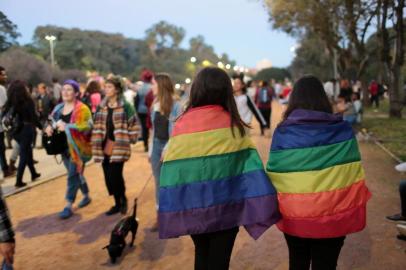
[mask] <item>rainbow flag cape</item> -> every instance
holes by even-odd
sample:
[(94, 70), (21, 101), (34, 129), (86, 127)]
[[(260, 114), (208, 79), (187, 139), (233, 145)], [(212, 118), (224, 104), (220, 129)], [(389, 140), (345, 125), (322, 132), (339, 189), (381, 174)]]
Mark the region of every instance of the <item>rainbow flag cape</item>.
[(191, 109), (178, 119), (175, 123), (172, 136), (169, 140), (161, 171), (160, 181), (159, 208), (158, 214), (160, 238), (171, 238), (183, 235), (198, 234), (219, 231), (242, 225), (255, 240), (280, 219), (277, 203), (277, 195), (265, 171), (261, 160), (254, 145), (248, 136), (241, 137), (239, 131), (234, 127), (234, 138), (231, 129), (231, 119), (229, 113), (219, 106), (205, 106)]
[(343, 236), (350, 233), (361, 231), (366, 226), (366, 204), (371, 195), (365, 184), (365, 175), (361, 163), (361, 158), (356, 139), (351, 126), (338, 116), (321, 112), (305, 110), (294, 110), (287, 119), (281, 123), (275, 131), (273, 138), (267, 170), (278, 192), (279, 205), (282, 216), (281, 220), (277, 225), (280, 230), (291, 235), (309, 238), (327, 238)]

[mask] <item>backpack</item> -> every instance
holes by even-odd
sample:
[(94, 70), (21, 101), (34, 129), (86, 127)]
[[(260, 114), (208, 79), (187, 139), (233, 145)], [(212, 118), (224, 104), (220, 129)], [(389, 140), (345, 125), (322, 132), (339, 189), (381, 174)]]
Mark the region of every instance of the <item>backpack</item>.
[(260, 88), (259, 95), (259, 99), (258, 99), (261, 104), (266, 104), (270, 102), (271, 100), (270, 96), (269, 95), (269, 90), (266, 88), (262, 88), (261, 90)]

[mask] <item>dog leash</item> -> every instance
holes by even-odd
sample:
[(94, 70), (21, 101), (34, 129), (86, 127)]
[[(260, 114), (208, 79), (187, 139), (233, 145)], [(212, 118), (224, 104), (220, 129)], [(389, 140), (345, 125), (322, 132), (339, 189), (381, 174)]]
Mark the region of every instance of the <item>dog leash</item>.
[(144, 185), (137, 198), (137, 200), (139, 200), (143, 194), (146, 189), (147, 186), (153, 175), (151, 174), (147, 180), (146, 181)]

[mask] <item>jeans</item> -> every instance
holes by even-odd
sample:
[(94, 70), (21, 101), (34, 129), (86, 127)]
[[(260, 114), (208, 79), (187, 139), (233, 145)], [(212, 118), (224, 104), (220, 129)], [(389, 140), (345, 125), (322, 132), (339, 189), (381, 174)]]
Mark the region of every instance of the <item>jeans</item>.
[(106, 185), (109, 193), (109, 195), (113, 195), (115, 200), (116, 206), (121, 206), (122, 200), (125, 200), (125, 185), (123, 176), (123, 172), (124, 162), (110, 162), (110, 158), (106, 156), (102, 164), (105, 180)]
[(160, 183), (159, 178), (160, 180), (160, 174), (162, 163), (161, 158), (163, 150), (168, 141), (169, 140), (162, 140), (155, 138), (154, 137), (152, 148), (151, 159), (150, 157), (152, 170), (155, 181), (155, 188), (156, 204), (159, 205), (159, 187)]
[(374, 102), (377, 109), (378, 107), (379, 109), (379, 96), (378, 94), (376, 95), (371, 95), (370, 100), (372, 106)]
[(65, 198), (69, 202), (73, 204), (76, 198), (77, 192), (79, 188), (84, 196), (88, 196), (89, 191), (88, 186), (84, 177), (83, 174), (78, 173), (77, 170), (76, 166), (71, 159), (68, 150), (66, 152), (62, 154), (62, 158), (63, 162), (64, 165), (67, 170), (68, 175), (67, 180), (67, 189)]
[(401, 180), (400, 184), (399, 185), (399, 190), (401, 202), (401, 215), (404, 217), (406, 217), (406, 180)]
[(9, 170), (8, 166), (5, 153), (6, 152), (5, 139), (5, 134), (4, 132), (0, 132), (0, 165), (3, 172), (3, 173)]
[(141, 123), (142, 131), (142, 138), (144, 143), (144, 147), (147, 151), (148, 147), (149, 133), (149, 130), (147, 126), (147, 114), (139, 113), (138, 115)]
[(17, 172), (17, 178), (16, 183), (22, 183), (23, 176), (24, 172), (26, 166), (28, 166), (33, 178), (37, 173), (34, 166), (33, 161), (33, 153), (32, 142), (34, 134), (35, 128), (32, 124), (24, 124), (21, 130), (15, 135), (15, 139), (18, 143), (20, 147), (20, 158), (18, 167)]
[(289, 250), (289, 270), (309, 270), (311, 265), (312, 270), (332, 270), (336, 269), (338, 258), (342, 247), (344, 243), (345, 237), (318, 239), (303, 238), (284, 234)]
[(229, 264), (234, 244), (239, 229), (240, 228), (236, 227), (231, 229), (210, 233), (199, 234), (195, 235), (190, 235), (193, 241), (195, 246), (195, 270), (225, 270), (229, 269)]

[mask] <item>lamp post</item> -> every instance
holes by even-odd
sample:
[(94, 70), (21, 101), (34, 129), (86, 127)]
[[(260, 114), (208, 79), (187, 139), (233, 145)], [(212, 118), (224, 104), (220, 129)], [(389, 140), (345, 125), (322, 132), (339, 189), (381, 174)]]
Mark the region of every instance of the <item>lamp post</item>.
[(54, 45), (53, 43), (56, 39), (56, 37), (52, 35), (47, 35), (46, 34), (45, 39), (49, 41), (50, 45), (51, 62), (51, 66), (53, 67), (55, 66), (54, 55)]

